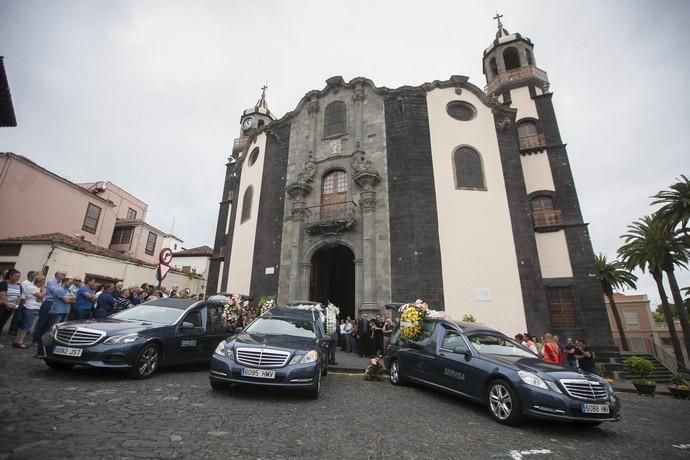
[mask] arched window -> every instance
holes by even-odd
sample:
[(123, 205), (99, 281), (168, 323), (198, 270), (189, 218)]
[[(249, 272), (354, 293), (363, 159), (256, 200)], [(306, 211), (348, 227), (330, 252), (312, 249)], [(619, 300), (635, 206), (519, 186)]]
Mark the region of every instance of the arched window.
[(518, 126), (518, 137), (521, 139), (525, 138), (529, 136), (533, 136), (538, 134), (537, 126), (535, 122), (531, 120), (527, 120), (519, 123)]
[(470, 147), (460, 147), (454, 153), (453, 159), (455, 172), (456, 188), (461, 189), (473, 189), (486, 190), (482, 161), (480, 154)]
[(257, 127), (259, 128), (259, 129), (263, 127), (265, 123), (264, 120), (259, 120)]
[(242, 204), (241, 215), (241, 223), (247, 221), (251, 216), (251, 212), (253, 196), (253, 186), (248, 186), (244, 193)]
[(531, 199), (532, 208), (533, 212), (543, 212), (553, 210), (553, 201), (551, 197), (547, 196), (539, 196)]
[(503, 57), (506, 71), (507, 70), (515, 69), (520, 67), (520, 61), (518, 52), (516, 48), (511, 46), (507, 48), (503, 51)]
[(533, 60), (532, 55), (529, 49), (525, 49), (525, 53), (526, 59), (528, 66), (532, 66), (533, 64)]
[(493, 78), (497, 76), (498, 74), (498, 69), (496, 59), (495, 57), (492, 57), (489, 62), (490, 72), (490, 77)]
[(347, 112), (346, 104), (341, 101), (337, 101), (328, 105), (324, 114), (324, 137), (328, 137), (345, 133), (347, 128), (347, 124), (346, 120)]
[(255, 147), (250, 154), (248, 158), (248, 167), (250, 167), (255, 163), (258, 158), (259, 152), (259, 147)]
[(344, 170), (336, 170), (330, 172), (324, 176), (322, 182), (321, 205), (321, 210), (320, 214), (322, 220), (333, 220), (345, 216), (347, 197), (347, 188), (348, 177)]

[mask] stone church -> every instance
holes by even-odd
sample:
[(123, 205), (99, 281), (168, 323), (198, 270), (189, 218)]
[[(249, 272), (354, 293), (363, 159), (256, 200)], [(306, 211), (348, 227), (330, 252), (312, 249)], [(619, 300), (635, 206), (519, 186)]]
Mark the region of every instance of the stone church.
[(244, 111), (227, 168), (208, 283), (208, 292), (241, 292), (255, 297), (274, 295), (279, 303), (297, 300), (331, 301), (340, 307), (343, 317), (383, 311), (383, 305), (393, 302), (413, 302), (419, 297), (458, 320), (467, 314), (510, 335), (526, 331), (539, 336), (548, 330), (566, 337), (583, 338), (599, 348), (613, 345), (587, 227), (583, 220), (564, 142), (560, 137), (546, 72), (537, 66), (532, 42), (521, 34), (508, 32), (499, 21), (498, 32), (481, 59), (487, 84), (482, 90), (462, 76), (394, 89), (376, 86), (370, 79), (358, 77), (348, 82), (338, 76), (327, 79), (325, 89), (309, 91), (292, 111), (278, 118), (268, 108), (264, 92), (255, 106)]

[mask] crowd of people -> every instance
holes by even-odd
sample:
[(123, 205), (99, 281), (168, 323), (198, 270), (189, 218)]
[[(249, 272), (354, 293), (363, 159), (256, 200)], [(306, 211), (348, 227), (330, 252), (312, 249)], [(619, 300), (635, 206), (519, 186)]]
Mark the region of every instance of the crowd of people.
[(363, 314), (357, 319), (352, 319), (349, 317), (340, 320), (338, 335), (338, 344), (342, 352), (352, 353), (356, 353), (361, 357), (370, 357), (380, 355), (384, 353), (389, 338), (397, 323), (389, 317), (382, 318), (380, 314), (370, 319), (367, 314)]
[(3, 273), (0, 283), (0, 333), (4, 330), (5, 325), (9, 322), (9, 334), (15, 336), (13, 348), (28, 349), (27, 336), (32, 335), (32, 343), (37, 345), (36, 357), (41, 357), (43, 353), (43, 345), (40, 337), (55, 324), (67, 320), (79, 320), (93, 318), (104, 318), (112, 314), (143, 302), (169, 297), (176, 297), (203, 300), (205, 294), (193, 294), (187, 289), (179, 291), (176, 286), (169, 290), (164, 287), (159, 288), (145, 283), (138, 287), (125, 287), (122, 281), (98, 284), (94, 278), (70, 277), (63, 271), (57, 271), (52, 279), (46, 281), (46, 276), (36, 271), (29, 271), (25, 280), (21, 282), (21, 273), (15, 269), (10, 269)]
[(571, 338), (567, 338), (565, 343), (561, 342), (560, 337), (546, 332), (543, 337), (539, 338), (525, 334), (516, 334), (515, 340), (532, 351), (542, 356), (545, 361), (563, 365), (590, 373), (597, 373), (595, 362), (594, 355), (587, 345), (584, 340), (574, 340)]

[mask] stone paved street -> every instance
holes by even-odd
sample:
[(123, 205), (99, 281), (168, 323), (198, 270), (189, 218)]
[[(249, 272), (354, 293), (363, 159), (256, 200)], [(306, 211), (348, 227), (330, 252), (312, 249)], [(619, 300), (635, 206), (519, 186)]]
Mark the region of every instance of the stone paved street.
[(395, 388), (387, 382), (366, 382), (360, 376), (332, 374), (325, 378), (321, 398), (313, 402), (297, 394), (238, 389), (222, 394), (209, 389), (206, 367), (164, 370), (147, 381), (128, 380), (118, 373), (81, 369), (64, 372), (49, 370), (42, 361), (31, 359), (32, 352), (10, 348), (6, 335), (2, 337), (0, 353), (0, 431), (0, 458), (376, 458), (525, 458), (529, 459), (626, 458), (690, 458), (690, 401), (677, 401), (667, 397), (647, 398), (623, 393), (623, 422), (587, 429), (565, 424), (531, 422), (519, 428), (508, 428), (492, 422), (482, 407), (431, 391), (413, 387)]

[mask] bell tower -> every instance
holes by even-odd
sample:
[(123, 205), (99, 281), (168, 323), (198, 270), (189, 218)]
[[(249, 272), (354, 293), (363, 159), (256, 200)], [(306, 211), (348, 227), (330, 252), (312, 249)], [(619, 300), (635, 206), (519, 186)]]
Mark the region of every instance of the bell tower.
[(265, 85), (261, 88), (262, 92), (260, 98), (257, 102), (254, 107), (249, 108), (244, 111), (241, 117), (241, 137), (245, 137), (250, 133), (252, 129), (260, 129), (275, 119), (275, 118), (268, 108), (266, 101), (266, 93), (267, 85)]
[(503, 16), (497, 13), (495, 17), (498, 28), (495, 38), (490, 47), (483, 52), (483, 72), (486, 77), (487, 84), (485, 90), (488, 96), (497, 98), (505, 104), (510, 104), (509, 96), (505, 92), (518, 87), (531, 87), (540, 94), (548, 92), (549, 84), (546, 72), (537, 67), (533, 51), (534, 46), (530, 40), (518, 33), (510, 34), (504, 27), (501, 20)]

